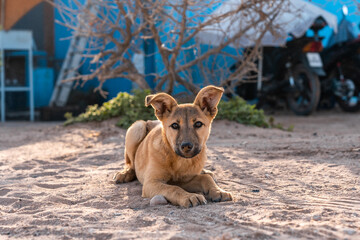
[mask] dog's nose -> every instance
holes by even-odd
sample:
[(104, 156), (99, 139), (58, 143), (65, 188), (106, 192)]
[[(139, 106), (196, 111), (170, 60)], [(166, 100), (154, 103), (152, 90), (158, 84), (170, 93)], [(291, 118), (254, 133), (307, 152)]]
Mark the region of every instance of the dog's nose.
[(186, 152), (191, 151), (193, 147), (193, 144), (189, 142), (185, 142), (181, 143), (181, 149)]

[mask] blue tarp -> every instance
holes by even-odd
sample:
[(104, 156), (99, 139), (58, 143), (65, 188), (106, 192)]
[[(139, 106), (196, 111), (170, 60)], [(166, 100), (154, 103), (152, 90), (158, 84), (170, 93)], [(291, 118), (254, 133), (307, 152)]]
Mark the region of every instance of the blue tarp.
[(331, 36), (330, 37), (328, 44), (328, 47), (330, 47), (336, 44), (338, 44), (344, 42), (350, 41), (356, 38), (355, 34), (354, 33), (352, 23), (347, 20), (345, 16), (344, 16), (338, 26), (338, 32), (336, 33), (333, 32)]

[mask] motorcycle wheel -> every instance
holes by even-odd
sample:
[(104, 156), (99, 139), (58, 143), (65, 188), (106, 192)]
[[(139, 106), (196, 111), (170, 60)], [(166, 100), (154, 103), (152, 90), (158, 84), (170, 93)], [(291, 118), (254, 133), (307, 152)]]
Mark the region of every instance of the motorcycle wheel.
[(360, 70), (359, 69), (349, 66), (344, 66), (342, 70), (345, 80), (343, 84), (336, 80), (335, 85), (335, 91), (334, 91), (337, 102), (342, 110), (348, 112), (355, 112), (360, 110)]
[(320, 82), (318, 76), (315, 74), (308, 68), (302, 64), (297, 64), (292, 71), (294, 79), (294, 85), (289, 92), (286, 97), (289, 108), (297, 115), (307, 116), (311, 114), (316, 108), (319, 102), (320, 96)]

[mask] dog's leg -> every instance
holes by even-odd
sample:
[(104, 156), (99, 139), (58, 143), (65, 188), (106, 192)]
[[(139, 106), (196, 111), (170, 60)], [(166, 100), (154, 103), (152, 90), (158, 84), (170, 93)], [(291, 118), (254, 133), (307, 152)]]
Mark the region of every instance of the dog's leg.
[(127, 154), (125, 149), (125, 162), (126, 166), (124, 168), (121, 172), (118, 172), (114, 175), (113, 180), (114, 180), (116, 184), (130, 182), (136, 180), (136, 175), (135, 170), (131, 167), (131, 163), (129, 158)]
[(156, 195), (163, 195), (168, 201), (174, 205), (177, 205), (188, 208), (189, 207), (194, 207), (198, 205), (202, 205), (207, 203), (205, 197), (201, 194), (190, 193), (181, 188), (177, 186), (166, 184), (159, 181), (146, 181), (143, 186), (143, 192), (142, 196), (145, 197), (151, 198)]
[(146, 126), (152, 124), (141, 120), (139, 120), (132, 124), (127, 131), (125, 138), (125, 155), (124, 153), (125, 161), (125, 166), (122, 171), (118, 172), (114, 175), (113, 180), (117, 183), (124, 183), (132, 181), (136, 179), (135, 168), (135, 163), (134, 161), (136, 152), (139, 145), (143, 140), (148, 132)]
[(196, 176), (191, 180), (189, 182), (176, 184), (187, 191), (192, 192), (200, 192), (204, 193), (209, 200), (214, 202), (227, 201), (231, 201), (233, 198), (231, 193), (223, 190), (219, 187), (216, 184), (214, 180), (211, 175), (207, 174), (201, 174)]
[(125, 140), (125, 161), (127, 165), (133, 169), (135, 169), (135, 155), (138, 147), (143, 140), (146, 136), (148, 132), (147, 129), (147, 124), (146, 122), (142, 120), (138, 120), (129, 127), (126, 133)]

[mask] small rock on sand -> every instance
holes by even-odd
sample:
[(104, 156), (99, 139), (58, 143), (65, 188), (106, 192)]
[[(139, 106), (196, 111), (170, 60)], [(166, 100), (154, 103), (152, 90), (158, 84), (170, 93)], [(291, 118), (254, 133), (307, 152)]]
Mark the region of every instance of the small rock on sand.
[(347, 229), (343, 231), (345, 232), (343, 233), (345, 233), (349, 235), (353, 235), (357, 232), (355, 230), (351, 229)]
[(161, 195), (157, 195), (153, 197), (150, 201), (150, 206), (162, 205), (166, 205), (168, 203), (164, 196)]
[(321, 220), (321, 216), (319, 215), (314, 215), (313, 218), (313, 220), (318, 221), (320, 221)]

